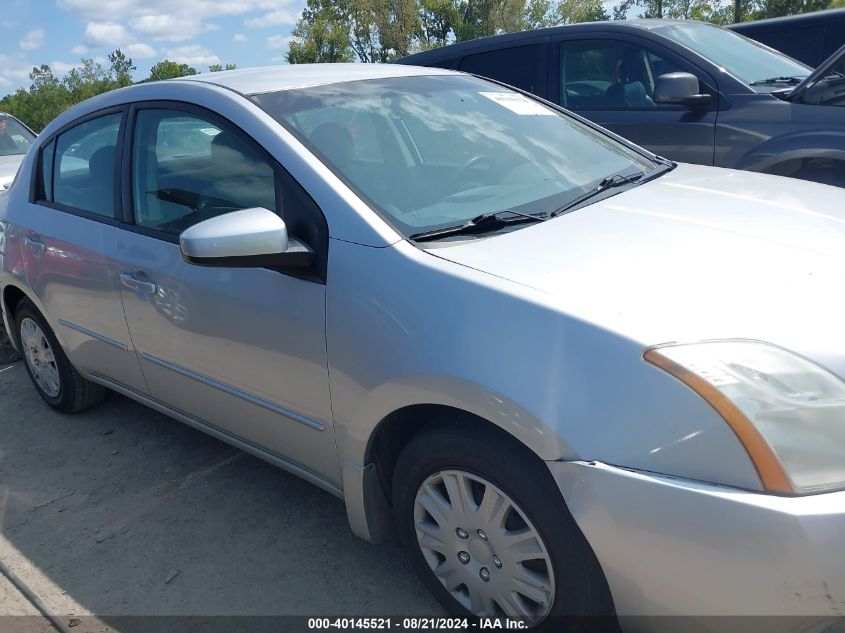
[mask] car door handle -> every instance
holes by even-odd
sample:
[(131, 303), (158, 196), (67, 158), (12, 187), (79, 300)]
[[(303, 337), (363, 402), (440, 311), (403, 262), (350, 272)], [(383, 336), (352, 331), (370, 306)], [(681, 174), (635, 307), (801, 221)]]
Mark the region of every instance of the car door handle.
[(33, 235), (24, 238), (24, 243), (38, 256), (43, 255), (46, 250), (46, 246), (40, 239), (37, 235)]
[(157, 289), (156, 285), (154, 282), (139, 280), (129, 273), (120, 273), (120, 282), (126, 287), (134, 291), (149, 294), (155, 294)]

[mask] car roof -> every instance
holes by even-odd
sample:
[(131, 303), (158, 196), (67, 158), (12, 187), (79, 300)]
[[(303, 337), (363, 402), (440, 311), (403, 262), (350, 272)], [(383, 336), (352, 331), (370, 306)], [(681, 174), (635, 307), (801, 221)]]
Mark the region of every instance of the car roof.
[(256, 94), (353, 81), (411, 76), (453, 74), (455, 72), (439, 68), (357, 63), (328, 63), (326, 64), (302, 64), (269, 66), (199, 74), (180, 78), (168, 81), (196, 81), (216, 84), (236, 91), (243, 94)]
[(668, 25), (693, 24), (716, 28), (720, 27), (708, 23), (692, 20), (656, 19), (641, 18), (639, 19), (587, 22), (484, 37), (429, 50), (396, 60), (400, 64), (429, 64), (473, 53), (535, 42), (546, 37), (589, 32), (600, 30), (604, 32), (627, 32), (647, 30), (652, 31)]

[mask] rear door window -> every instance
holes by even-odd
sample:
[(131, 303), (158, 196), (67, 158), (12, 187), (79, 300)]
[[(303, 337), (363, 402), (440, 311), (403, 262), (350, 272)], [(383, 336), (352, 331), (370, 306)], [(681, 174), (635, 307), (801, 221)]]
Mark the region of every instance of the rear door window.
[[(52, 170), (52, 194), (53, 202), (78, 210), (109, 218), (114, 218), (116, 205), (115, 185), (116, 179), (117, 149), (122, 113), (116, 113), (88, 120), (59, 135), (56, 139)], [(51, 171), (42, 169), (42, 173), (47, 174)], [(44, 187), (46, 193), (50, 189), (49, 185)]]
[(532, 44), (491, 51), (465, 56), (459, 65), (458, 70), (493, 79), (534, 94), (538, 93), (538, 79), (541, 62), (540, 57), (540, 44)]

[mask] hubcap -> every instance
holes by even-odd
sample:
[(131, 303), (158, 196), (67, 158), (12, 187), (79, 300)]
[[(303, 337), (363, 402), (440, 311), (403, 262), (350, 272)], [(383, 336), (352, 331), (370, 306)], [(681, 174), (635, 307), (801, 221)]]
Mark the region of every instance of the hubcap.
[(53, 398), (60, 394), (60, 379), (58, 369), (53, 351), (40, 326), (33, 320), (29, 318), (24, 318), (21, 323), (20, 330), (21, 345), (27, 365), (36, 383), (47, 396)]
[(514, 617), (535, 625), (550, 612), (555, 592), (554, 576), (548, 551), (539, 533), (523, 511), (506, 493), (480, 476), (461, 470), (446, 470), (433, 474), (422, 483), (415, 497), (414, 514), (417, 539), (424, 558), (435, 575), (456, 600), (478, 617)]

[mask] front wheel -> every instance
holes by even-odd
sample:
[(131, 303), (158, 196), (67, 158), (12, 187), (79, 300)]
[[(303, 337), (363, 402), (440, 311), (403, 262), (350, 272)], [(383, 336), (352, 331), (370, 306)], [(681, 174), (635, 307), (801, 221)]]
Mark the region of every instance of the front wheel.
[(424, 582), (450, 614), (463, 617), (515, 619), (542, 630), (618, 630), (609, 591), (595, 555), (563, 502), (560, 492), (542, 463), (524, 449), (495, 434), (473, 433), (450, 427), (426, 432), (411, 441), (398, 458), (393, 493), (397, 525), (404, 545), (410, 551), (412, 562)]

